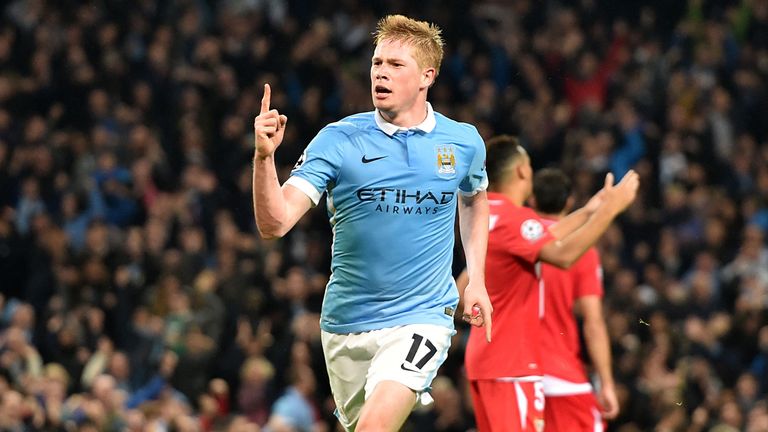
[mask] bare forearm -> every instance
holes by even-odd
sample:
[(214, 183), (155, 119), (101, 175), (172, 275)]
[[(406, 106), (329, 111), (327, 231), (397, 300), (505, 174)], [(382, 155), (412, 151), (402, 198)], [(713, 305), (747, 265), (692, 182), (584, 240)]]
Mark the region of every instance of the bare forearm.
[(586, 223), (590, 215), (587, 211), (581, 208), (561, 219), (556, 223), (549, 227), (549, 231), (555, 238), (559, 240), (564, 238), (576, 231), (579, 228)]
[(602, 385), (613, 385), (613, 378), (611, 370), (611, 358), (610, 345), (605, 323), (602, 319), (584, 322), (585, 341), (589, 356), (597, 373), (600, 378)]
[(485, 192), (479, 192), (476, 196), (469, 198), (461, 197), (462, 202), (459, 207), (460, 233), (467, 262), (467, 272), (470, 280), (484, 280), (485, 257), (487, 248), (488, 234), (488, 221), (489, 209), (486, 194)]
[(593, 213), (584, 224), (572, 233), (561, 240), (551, 242), (544, 247), (540, 253), (540, 257), (543, 261), (557, 266), (563, 268), (568, 268), (592, 246), (600, 237), (610, 225), (617, 213), (609, 208), (603, 208)]
[(284, 224), (286, 209), (283, 193), (279, 182), (273, 156), (264, 158), (254, 157), (252, 185), (253, 189), (253, 207), (257, 228), (261, 236), (267, 238), (279, 237), (285, 233)]

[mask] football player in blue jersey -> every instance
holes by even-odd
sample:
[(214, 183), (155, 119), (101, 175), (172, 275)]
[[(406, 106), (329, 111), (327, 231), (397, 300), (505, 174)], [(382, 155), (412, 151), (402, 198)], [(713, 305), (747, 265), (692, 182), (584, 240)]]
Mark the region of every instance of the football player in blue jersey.
[(347, 431), (397, 431), (417, 403), (430, 404), (429, 388), (449, 349), (458, 294), (451, 271), (457, 201), (461, 235), (469, 271), (469, 283), (464, 292), (463, 318), (475, 326), (483, 326), (490, 341), (492, 307), (484, 283), (484, 264), (488, 234), (488, 205), (486, 193), (485, 146), (475, 127), (455, 121), (433, 111), (426, 94), (437, 77), (443, 54), (443, 41), (437, 26), (394, 14), (379, 21), (374, 37), (375, 46), (370, 71), (373, 111), (353, 115), (324, 127), (307, 147), (288, 180), (280, 186), (273, 155), (283, 139), (288, 118), (270, 107), (271, 88), (265, 84), (260, 114), (254, 119), (255, 145), (253, 180), (253, 203), (258, 230), (264, 238), (282, 237), (326, 193), (328, 215), (333, 231), (331, 275), (325, 294), (321, 316), (322, 343), (339, 421)]

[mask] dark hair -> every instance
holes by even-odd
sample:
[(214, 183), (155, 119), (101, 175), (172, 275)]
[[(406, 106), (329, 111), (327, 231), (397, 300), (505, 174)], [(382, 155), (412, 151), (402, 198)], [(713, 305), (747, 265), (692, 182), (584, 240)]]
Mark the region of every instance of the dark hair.
[(557, 214), (563, 211), (570, 195), (572, 182), (565, 174), (562, 170), (554, 168), (546, 168), (540, 170), (535, 174), (533, 182), (533, 194), (537, 211), (548, 214)]
[(496, 189), (496, 185), (500, 184), (503, 180), (503, 176), (508, 167), (520, 158), (528, 154), (521, 145), (516, 137), (509, 135), (500, 135), (492, 138), (487, 141), (486, 168), (489, 180), (490, 189)]

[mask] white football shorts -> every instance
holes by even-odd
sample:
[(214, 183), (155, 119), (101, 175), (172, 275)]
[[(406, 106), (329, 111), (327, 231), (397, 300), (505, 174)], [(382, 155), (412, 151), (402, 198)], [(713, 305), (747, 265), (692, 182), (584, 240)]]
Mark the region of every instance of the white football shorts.
[(357, 423), (363, 404), (369, 397), (379, 382), (389, 380), (398, 382), (415, 391), (418, 404), (427, 405), (433, 402), (428, 392), (440, 366), (447, 356), (454, 330), (446, 327), (428, 324), (413, 324), (359, 333), (345, 334), (336, 334), (322, 331), (321, 338), (331, 387), (336, 405), (336, 415), (346, 430), (352, 430)]

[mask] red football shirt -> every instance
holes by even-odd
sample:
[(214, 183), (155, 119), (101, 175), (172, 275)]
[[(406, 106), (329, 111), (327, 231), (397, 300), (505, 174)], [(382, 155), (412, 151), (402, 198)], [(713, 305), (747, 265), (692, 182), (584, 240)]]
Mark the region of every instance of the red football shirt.
[(554, 238), (544, 226), (539, 216), (531, 209), (515, 205), (502, 194), (488, 193), (490, 208), (490, 223), (485, 275), (487, 290), (494, 309), (493, 316), (492, 343), (486, 343), (484, 328), (472, 327), (465, 355), (465, 362), (468, 378), (473, 380), (542, 375), (540, 364), (540, 298), (543, 294), (538, 279), (538, 258), (540, 249)]
[[(544, 314), (541, 332), (541, 344), (543, 352), (548, 354), (542, 358), (542, 367), (544, 374), (575, 383), (584, 383), (589, 382), (581, 359), (578, 327), (573, 312), (574, 303), (578, 298), (589, 295), (603, 296), (602, 270), (597, 249), (591, 248), (568, 269), (564, 270), (552, 265), (542, 263), (542, 278), (545, 288)], [(543, 220), (546, 226), (552, 225), (554, 221)]]

